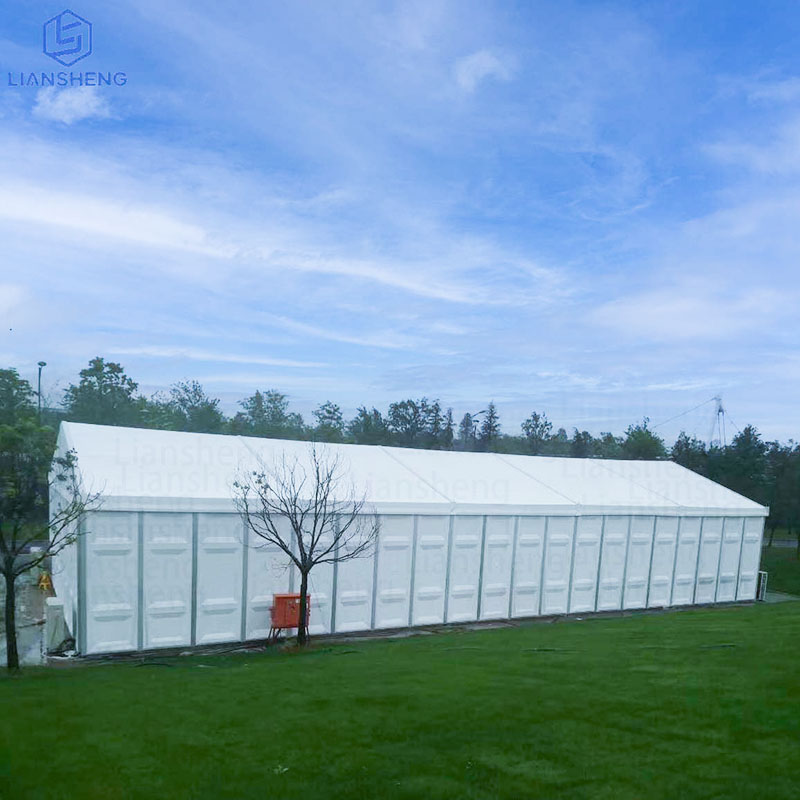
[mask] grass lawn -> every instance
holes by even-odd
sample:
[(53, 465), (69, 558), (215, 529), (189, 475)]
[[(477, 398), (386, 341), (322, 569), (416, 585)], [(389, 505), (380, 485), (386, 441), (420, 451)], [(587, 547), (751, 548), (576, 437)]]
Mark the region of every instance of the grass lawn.
[(797, 798), (800, 794), (800, 603), (791, 603), (528, 625), (510, 628), (320, 646), (302, 654), (277, 651), (168, 660), (171, 666), (120, 664), (30, 671), (0, 681), (0, 796), (11, 798), (409, 798), (772, 798)]
[(800, 596), (800, 559), (798, 561), (796, 547), (782, 547), (774, 546), (762, 548), (761, 569), (768, 571), (768, 591), (777, 591)]

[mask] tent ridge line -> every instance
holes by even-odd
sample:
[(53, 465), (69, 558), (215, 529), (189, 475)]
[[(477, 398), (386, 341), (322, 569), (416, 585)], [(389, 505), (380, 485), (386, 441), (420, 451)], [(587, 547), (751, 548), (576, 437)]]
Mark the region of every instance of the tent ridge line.
[(430, 488), (436, 495), (444, 499), (451, 506), (450, 513), (453, 514), (453, 508), (457, 503), (438, 490), (435, 486), (420, 475), (411, 467), (406, 464), (392, 453), (388, 451), (387, 447), (383, 445), (378, 445), (379, 449), (386, 455), (398, 464), (404, 469)]
[(511, 467), (535, 482), (564, 498), (574, 505), (580, 507), (581, 505), (579, 502), (541, 480), (515, 464), (503, 457), (503, 455), (498, 453), (492, 453), (492, 455), (503, 463)]
[(664, 499), (673, 506), (679, 509), (685, 508), (684, 506), (663, 493), (651, 488), (640, 482), (621, 473), (614, 470), (606, 464), (602, 463), (603, 459), (597, 460), (601, 467), (611, 474), (623, 479), (629, 483), (639, 487), (652, 494), (660, 497)]

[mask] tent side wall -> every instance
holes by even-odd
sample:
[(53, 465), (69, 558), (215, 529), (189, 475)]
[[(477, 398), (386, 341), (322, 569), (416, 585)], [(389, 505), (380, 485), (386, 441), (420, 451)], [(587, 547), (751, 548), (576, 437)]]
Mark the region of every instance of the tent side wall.
[[(748, 600), (754, 599), (764, 521), (762, 516), (668, 516), (611, 514), (601, 515), (383, 514), (380, 538), (370, 557), (333, 565), (320, 565), (311, 572), (311, 633), (322, 634), (485, 620)], [(75, 593), (79, 651), (88, 654), (257, 640), (267, 637), (272, 593), (296, 590), (300, 584), (284, 553), (247, 539), (243, 521), (234, 513), (99, 511), (88, 514), (75, 551), (63, 558), (67, 567), (57, 581), (58, 592)]]

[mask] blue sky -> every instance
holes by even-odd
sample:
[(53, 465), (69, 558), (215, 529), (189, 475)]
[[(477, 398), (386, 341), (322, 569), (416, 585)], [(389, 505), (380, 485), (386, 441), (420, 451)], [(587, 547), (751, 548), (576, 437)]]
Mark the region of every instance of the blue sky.
[[(41, 53), (42, 23), (63, 8), (40, 2), (4, 3), (0, 33), (0, 361), (34, 378), (38, 359), (47, 360), (45, 388), (55, 397), (94, 354), (120, 360), (147, 393), (186, 377), (197, 378), (232, 411), (238, 399), (258, 388), (280, 388), (304, 414), (329, 398), (350, 412), (360, 403), (379, 406), (409, 396), (439, 397), (460, 414), (495, 400), (509, 433), (535, 408), (566, 428), (619, 431), (644, 414), (657, 424), (720, 393), (736, 425), (753, 422), (770, 438), (798, 437), (800, 383), (800, 15), (791, 3), (545, 3), (521, 2), (285, 3), (239, 2), (227, 8), (205, 0), (108, 4), (80, 0), (69, 8), (93, 22), (94, 52), (70, 69), (127, 73), (126, 86), (62, 89), (8, 86), (7, 73), (65, 69)], [(714, 409), (708, 405), (658, 429), (671, 440), (681, 427), (707, 438)]]

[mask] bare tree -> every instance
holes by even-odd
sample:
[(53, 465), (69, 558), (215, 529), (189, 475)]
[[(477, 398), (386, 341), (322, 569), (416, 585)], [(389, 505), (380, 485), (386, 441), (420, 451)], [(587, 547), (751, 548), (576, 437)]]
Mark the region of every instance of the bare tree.
[[(50, 461), (47, 430), (31, 425), (22, 425), (17, 429), (3, 428), (0, 434), (0, 571), (5, 581), (5, 630), (7, 642), (7, 669), (15, 672), (19, 667), (16, 621), (16, 582), (21, 575), (37, 567), (75, 541), (79, 534), (79, 523), (83, 514), (99, 506), (99, 494), (83, 494), (77, 473), (75, 452), (70, 451)], [(48, 497), (55, 499), (48, 516)], [(40, 546), (38, 550), (30, 552), (33, 543)]]
[(247, 527), (263, 541), (279, 548), (297, 568), (300, 574), (300, 610), (297, 643), (303, 646), (308, 640), (307, 613), (308, 575), (317, 564), (344, 562), (369, 555), (379, 534), (380, 524), (377, 515), (368, 509), (364, 496), (358, 495), (338, 454), (332, 454), (317, 445), (310, 444), (307, 460), (282, 454), (270, 465), (260, 462), (256, 468), (238, 476), (233, 485), (234, 502)]

